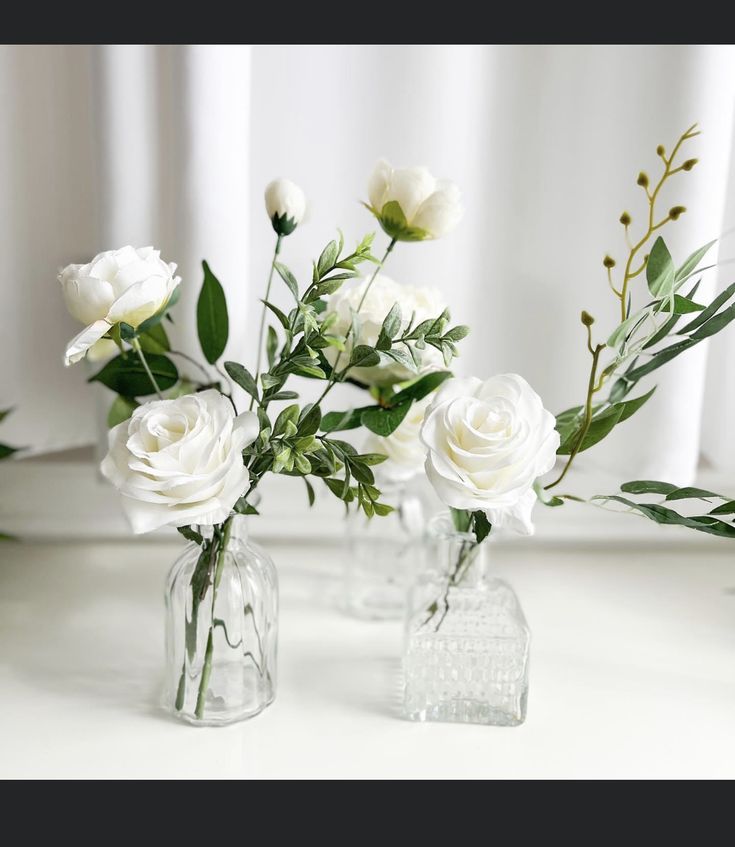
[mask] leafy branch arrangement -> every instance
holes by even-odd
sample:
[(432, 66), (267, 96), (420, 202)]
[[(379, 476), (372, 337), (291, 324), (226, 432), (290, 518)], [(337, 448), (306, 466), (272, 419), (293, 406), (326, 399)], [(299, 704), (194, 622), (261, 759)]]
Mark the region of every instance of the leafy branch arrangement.
[[(694, 300), (703, 272), (714, 266), (700, 266), (713, 241), (697, 249), (677, 268), (661, 235), (650, 244), (654, 234), (686, 212), (684, 206), (674, 206), (665, 213), (659, 213), (657, 202), (662, 188), (673, 175), (691, 171), (699, 161), (693, 157), (679, 162), (677, 157), (685, 143), (699, 134), (695, 124), (678, 139), (669, 155), (661, 144), (656, 151), (662, 163), (662, 173), (654, 185), (645, 172), (638, 173), (637, 184), (645, 191), (649, 211), (641, 235), (636, 239), (631, 235), (632, 217), (626, 210), (620, 217), (628, 249), (621, 276), (615, 277), (617, 262), (609, 254), (602, 259), (610, 288), (620, 307), (620, 322), (603, 342), (595, 341), (593, 334), (594, 318), (584, 310), (581, 317), (591, 361), (585, 403), (558, 414), (556, 426), (560, 436), (558, 455), (567, 457), (560, 474), (543, 489), (537, 486), (539, 497), (546, 505), (558, 506), (575, 496), (550, 494), (566, 477), (578, 454), (587, 450), (611, 433), (614, 428), (637, 412), (654, 393), (655, 388), (631, 398), (640, 381), (673, 359), (725, 328), (735, 317), (735, 282), (705, 305)], [(734, 536), (732, 524), (711, 516), (686, 517), (667, 506), (635, 503), (617, 495), (592, 498), (597, 500), (618, 502), (659, 523), (672, 523), (726, 537)], [(703, 496), (694, 489), (680, 489), (668, 483), (637, 481), (621, 486), (621, 492), (636, 494), (660, 493), (666, 495), (667, 502)], [(631, 283), (644, 273), (647, 286), (645, 305), (634, 311)], [(604, 399), (596, 399), (607, 385), (609, 389)], [(726, 515), (733, 512), (715, 510), (715, 514)]]

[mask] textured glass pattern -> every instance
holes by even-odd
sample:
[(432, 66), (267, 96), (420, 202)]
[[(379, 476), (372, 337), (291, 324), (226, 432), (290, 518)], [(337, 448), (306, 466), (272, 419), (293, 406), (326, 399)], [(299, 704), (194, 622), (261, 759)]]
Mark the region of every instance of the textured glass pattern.
[(346, 519), (346, 539), (347, 551), (344, 568), (344, 606), (349, 613), (359, 618), (380, 620), (403, 619), (406, 613), (408, 588), (415, 573), (424, 527), (424, 509), (420, 496), (403, 486), (384, 486), (382, 500), (395, 507), (395, 511), (387, 516), (368, 519), (361, 510), (352, 509)]
[[(169, 573), (166, 594), (166, 682), (164, 705), (176, 717), (199, 725), (220, 725), (252, 717), (269, 705), (275, 698), (278, 603), (277, 575), (272, 561), (265, 551), (247, 538), (244, 518), (234, 518), (232, 531), (222, 555), (221, 567), (216, 566), (220, 551), (215, 550), (209, 562), (201, 562), (201, 548), (194, 544), (188, 545)], [(195, 611), (195, 591), (201, 599)]]
[(431, 524), (426, 544), (426, 569), (419, 578), (412, 592), (404, 666), (405, 685), (404, 712), (408, 719), (463, 722), (511, 726), (521, 724), (526, 718), (530, 633), (521, 608), (513, 589), (505, 581), (486, 576), (486, 555), (492, 545), (488, 541), (478, 546), (471, 537), (454, 532), (446, 518)]

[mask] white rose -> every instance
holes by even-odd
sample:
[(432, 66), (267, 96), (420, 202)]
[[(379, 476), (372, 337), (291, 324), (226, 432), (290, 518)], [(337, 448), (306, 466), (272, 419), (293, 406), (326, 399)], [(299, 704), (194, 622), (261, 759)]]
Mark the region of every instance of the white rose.
[(494, 376), (484, 382), (477, 378), (449, 379), (441, 385), (426, 413), (420, 437), (428, 450), (425, 468), (429, 479), (440, 499), (451, 508), (484, 511), (495, 528), (507, 527), (524, 534), (532, 534), (531, 512), (537, 497), (532, 487), (535, 480), (553, 467), (559, 442), (554, 416), (544, 408), (540, 398), (523, 378), (515, 374)]
[(102, 473), (123, 494), (123, 507), (135, 533), (148, 532), (165, 525), (214, 525), (226, 519), (235, 503), (247, 488), (249, 477), (241, 451), (257, 437), (259, 430), (257, 414), (247, 411), (236, 417), (228, 399), (214, 389), (169, 400), (153, 401), (137, 407), (130, 419), (114, 427), (109, 433), (109, 451), (101, 466)]
[(128, 246), (118, 250), (103, 252), (86, 265), (73, 264), (66, 267), (59, 275), (66, 306), (71, 315), (87, 327), (68, 344), (64, 364), (69, 365), (83, 358), (88, 350), (116, 324), (123, 322), (136, 327), (165, 307), (181, 280), (175, 276), (176, 265), (162, 261), (159, 252), (151, 247), (135, 248)]
[[(339, 362), (346, 366), (353, 347), (361, 344), (374, 346), (377, 341), (383, 321), (393, 306), (398, 302), (402, 315), (402, 330), (406, 328), (413, 313), (415, 324), (440, 317), (446, 306), (438, 290), (399, 284), (381, 274), (374, 281), (359, 311), (359, 333), (352, 335)], [(329, 331), (343, 336), (347, 334), (352, 318), (352, 312), (357, 310), (369, 281), (365, 280), (354, 286), (344, 286), (330, 297), (327, 311), (336, 314), (336, 321)], [(351, 378), (368, 385), (388, 386), (416, 378), (417, 374), (399, 362), (383, 361), (378, 365), (365, 368), (353, 368), (348, 372)], [(416, 352), (421, 356), (420, 374), (444, 368), (442, 352), (427, 344), (424, 349)], [(334, 364), (338, 354), (334, 348), (330, 347), (324, 351), (330, 364)]]
[(265, 190), (265, 202), (267, 213), (272, 223), (274, 230), (280, 235), (289, 235), (303, 219), (306, 208), (306, 201), (304, 193), (301, 188), (286, 178), (279, 178), (269, 183)]
[(394, 169), (386, 160), (379, 160), (368, 182), (369, 207), (388, 235), (399, 240), (414, 241), (439, 238), (454, 229), (463, 215), (460, 192), (456, 184), (447, 180), (438, 180), (424, 167)]
[(397, 482), (406, 481), (422, 471), (426, 457), (427, 450), (419, 437), (426, 409), (433, 398), (429, 396), (412, 404), (406, 416), (396, 430), (388, 436), (379, 436), (371, 433), (366, 440), (363, 452), (372, 452), (387, 455), (388, 459), (376, 468), (377, 474), (384, 479)]

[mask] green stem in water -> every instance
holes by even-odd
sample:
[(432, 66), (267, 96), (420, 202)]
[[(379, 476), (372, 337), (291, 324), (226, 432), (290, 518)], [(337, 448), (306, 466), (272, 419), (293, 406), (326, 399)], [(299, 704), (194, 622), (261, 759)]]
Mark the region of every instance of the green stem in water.
[(160, 388), (149, 366), (139, 341), (136, 337), (130, 342), (133, 348), (136, 352), (143, 366), (143, 367), (151, 382), (159, 399), (163, 400), (164, 398)]
[[(262, 356), (267, 306), (263, 305), (259, 328), (256, 363), (255, 378), (256, 386), (259, 379)], [(278, 234), (276, 243), (268, 277), (265, 295), (265, 301), (270, 301), (270, 293), (276, 261), (281, 248), (281, 244), (283, 236)], [(251, 397), (249, 409), (252, 410), (255, 398)]]
[[(371, 276), (359, 302), (356, 313), (359, 313), (378, 274), (382, 270), (387, 259), (398, 240), (393, 238), (389, 244), (384, 255)], [(319, 398), (314, 405), (319, 405), (335, 383), (338, 375), (337, 369), (342, 356), (342, 351), (339, 352), (336, 359), (327, 385)], [(345, 347), (350, 339), (354, 329), (354, 320), (351, 320), (345, 338)], [(338, 376), (343, 377), (349, 369), (349, 366)]]
[(203, 667), (195, 710), (196, 719), (202, 719), (204, 713), (206, 694), (208, 689), (212, 663), (214, 628), (214, 615), (217, 590), (221, 581), (225, 560), (226, 549), (231, 535), (233, 517), (231, 516), (224, 523), (215, 569), (212, 587), (211, 621), (209, 629)]

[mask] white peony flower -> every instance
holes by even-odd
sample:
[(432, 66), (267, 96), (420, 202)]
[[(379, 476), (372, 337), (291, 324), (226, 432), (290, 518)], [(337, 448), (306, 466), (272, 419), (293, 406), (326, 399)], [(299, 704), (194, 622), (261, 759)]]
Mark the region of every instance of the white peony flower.
[[(414, 313), (416, 324), (429, 319), (434, 319), (441, 315), (446, 306), (438, 289), (401, 285), (381, 274), (373, 282), (358, 315), (359, 333), (353, 333), (339, 362), (346, 365), (353, 347), (362, 344), (374, 346), (377, 341), (383, 321), (393, 306), (398, 303), (401, 309), (404, 330)], [(352, 318), (352, 312), (357, 310), (368, 283), (367, 279), (353, 286), (344, 286), (330, 297), (327, 311), (336, 314), (336, 321), (329, 330), (335, 334), (346, 336)], [(417, 374), (399, 362), (383, 361), (378, 366), (352, 368), (348, 374), (351, 378), (367, 385), (388, 386), (416, 378)], [(429, 345), (419, 352), (421, 359), (420, 374), (444, 368), (443, 353)], [(324, 352), (331, 365), (335, 363), (338, 353), (330, 346)]]
[(116, 324), (123, 322), (135, 327), (162, 310), (167, 304), (181, 279), (175, 276), (176, 265), (162, 261), (159, 252), (151, 247), (135, 248), (129, 246), (101, 253), (86, 265), (73, 264), (66, 267), (58, 276), (66, 305), (71, 315), (87, 327), (68, 344), (64, 364), (69, 365), (82, 359), (89, 349)]
[(554, 416), (544, 408), (541, 399), (521, 376), (514, 374), (494, 376), (484, 382), (477, 378), (449, 379), (441, 385), (426, 413), (420, 437), (428, 450), (425, 468), (429, 479), (440, 499), (451, 508), (484, 511), (495, 528), (507, 527), (523, 534), (532, 534), (531, 514), (536, 498), (533, 488), (534, 481), (553, 467), (559, 443)]
[(423, 470), (427, 451), (420, 437), (425, 412), (432, 399), (430, 395), (425, 398), (413, 403), (408, 413), (396, 430), (388, 436), (380, 436), (370, 433), (365, 443), (363, 452), (372, 452), (386, 455), (389, 459), (375, 468), (376, 472), (382, 479), (394, 482), (402, 482), (407, 481)]
[(439, 238), (451, 231), (459, 222), (463, 214), (460, 191), (452, 181), (438, 180), (424, 167), (394, 169), (386, 160), (379, 160), (368, 182), (369, 208), (379, 221), (383, 229), (390, 237), (405, 241), (417, 241)]
[(235, 503), (247, 489), (249, 477), (241, 452), (257, 437), (259, 430), (257, 414), (247, 411), (235, 417), (228, 399), (215, 389), (170, 400), (152, 401), (137, 408), (130, 418), (109, 431), (109, 450), (101, 466), (102, 473), (123, 494), (123, 507), (135, 533), (149, 532), (162, 526), (213, 525), (226, 519)]
[(277, 234), (282, 235), (290, 235), (303, 219), (306, 209), (306, 201), (304, 193), (301, 188), (286, 178), (279, 178), (269, 183), (265, 190), (265, 202), (267, 213)]

